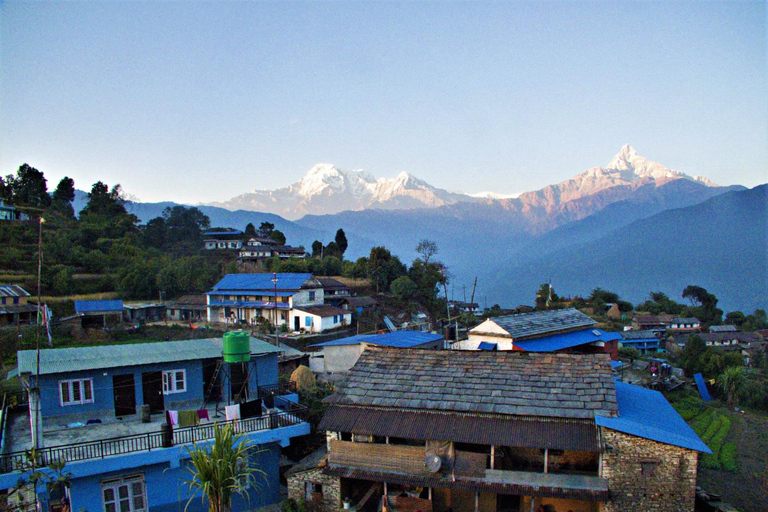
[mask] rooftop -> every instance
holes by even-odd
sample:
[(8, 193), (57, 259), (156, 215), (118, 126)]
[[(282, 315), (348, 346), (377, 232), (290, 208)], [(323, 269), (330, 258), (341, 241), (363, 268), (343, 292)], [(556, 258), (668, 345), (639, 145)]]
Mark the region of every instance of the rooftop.
[(348, 314), (350, 313), (334, 306), (326, 305), (306, 306), (302, 306), (296, 305), (293, 309), (307, 313), (325, 318), (340, 315)]
[[(110, 345), (40, 350), (40, 375), (108, 368), (201, 359), (213, 359), (222, 357), (223, 343), (222, 338), (209, 338), (178, 341), (116, 345)], [(36, 372), (36, 351), (32, 350), (18, 351), (18, 368), (20, 374)], [(281, 350), (266, 342), (250, 337), (251, 354), (277, 353)]]
[(519, 341), (515, 341), (514, 345), (523, 350), (531, 352), (552, 352), (582, 345), (589, 344), (596, 342), (608, 342), (621, 339), (621, 335), (616, 332), (606, 332), (599, 329), (586, 329), (582, 330), (556, 334), (528, 340)]
[(114, 312), (123, 311), (124, 307), (122, 300), (95, 300), (91, 301), (75, 301), (74, 305), (76, 313), (80, 314), (85, 313)]
[(30, 294), (18, 285), (0, 285), (0, 297), (14, 297), (29, 296)]
[(709, 331), (713, 333), (716, 332), (736, 332), (737, 330), (736, 326), (732, 325), (714, 325), (709, 327)]
[(590, 327), (596, 324), (594, 320), (577, 310), (572, 308), (567, 309), (539, 311), (491, 318), (470, 330), (470, 334), (489, 334), (508, 337), (515, 339), (533, 337), (583, 327)]
[(626, 340), (649, 340), (653, 339), (658, 341), (659, 337), (656, 335), (656, 331), (650, 330), (638, 330), (634, 331), (625, 331), (621, 333), (621, 337)]
[(677, 324), (696, 324), (700, 323), (700, 320), (694, 317), (677, 317), (672, 320), (672, 323)]
[(644, 438), (705, 453), (712, 453), (710, 449), (703, 443), (693, 430), (671, 406), (660, 392), (621, 382), (616, 382), (615, 386), (619, 413), (617, 417), (604, 417), (598, 416), (594, 419), (598, 425), (618, 431)]
[[(254, 273), (252, 274), (229, 274), (213, 286), (213, 291), (208, 293), (231, 291), (245, 291), (249, 292), (258, 291), (266, 291), (273, 292), (276, 285), (272, 281), (274, 275), (271, 273)], [(277, 290), (299, 290), (306, 282), (312, 278), (312, 273), (276, 273), (277, 283)]]
[(370, 344), (379, 346), (403, 348), (410, 348), (418, 346), (443, 339), (444, 335), (428, 333), (417, 331), (402, 330), (383, 334), (378, 334), (358, 335), (317, 344), (311, 345), (313, 347), (356, 345), (363, 342)]
[(326, 400), (332, 404), (483, 413), (571, 418), (592, 418), (595, 414), (614, 415), (617, 409), (614, 385), (608, 354), (579, 355), (524, 353), (513, 351), (450, 351), (369, 347), (363, 353), (344, 381), (338, 385), (334, 394)]

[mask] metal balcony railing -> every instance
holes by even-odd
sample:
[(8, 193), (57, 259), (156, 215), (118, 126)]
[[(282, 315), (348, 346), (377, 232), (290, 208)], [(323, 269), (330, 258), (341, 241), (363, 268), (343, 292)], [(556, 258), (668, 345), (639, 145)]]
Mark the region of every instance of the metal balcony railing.
[(247, 433), (280, 428), (298, 424), (306, 420), (308, 408), (299, 404), (289, 403), (281, 410), (257, 417), (238, 420), (214, 422), (190, 427), (178, 428), (168, 432), (155, 432), (43, 448), (36, 451), (32, 457), (32, 451), (20, 451), (0, 455), (0, 473), (29, 470), (32, 466), (39, 467), (47, 466), (53, 462), (73, 462), (172, 447), (176, 445), (185, 445), (214, 438), (215, 425), (232, 424), (236, 433)]

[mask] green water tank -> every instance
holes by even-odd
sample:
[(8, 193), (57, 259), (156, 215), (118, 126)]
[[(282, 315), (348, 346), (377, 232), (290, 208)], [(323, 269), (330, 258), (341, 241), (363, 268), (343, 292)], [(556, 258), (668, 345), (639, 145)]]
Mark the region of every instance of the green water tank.
[(243, 331), (232, 331), (224, 333), (223, 340), (223, 358), (225, 363), (234, 363), (247, 362), (251, 359), (250, 350), (250, 339), (248, 333)]

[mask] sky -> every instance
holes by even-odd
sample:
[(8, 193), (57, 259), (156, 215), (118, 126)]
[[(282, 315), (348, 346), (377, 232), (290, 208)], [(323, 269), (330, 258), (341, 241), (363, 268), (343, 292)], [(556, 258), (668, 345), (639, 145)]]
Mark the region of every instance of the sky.
[(440, 188), (461, 192), (519, 193), (559, 182), (593, 166), (606, 165), (626, 142), (648, 159), (719, 183), (752, 186), (768, 181), (768, 85), (765, 2), (214, 2), (4, 2), (0, 3), (0, 176), (14, 173), (23, 162), (44, 172), (51, 190), (64, 175), (74, 178), (76, 187), (88, 191), (94, 182), (120, 183), (128, 196), (146, 202), (169, 200), (191, 204), (225, 200), (255, 189), (275, 189), (296, 182), (316, 163), (331, 163), (342, 169), (365, 169), (378, 177), (393, 177), (404, 170)]

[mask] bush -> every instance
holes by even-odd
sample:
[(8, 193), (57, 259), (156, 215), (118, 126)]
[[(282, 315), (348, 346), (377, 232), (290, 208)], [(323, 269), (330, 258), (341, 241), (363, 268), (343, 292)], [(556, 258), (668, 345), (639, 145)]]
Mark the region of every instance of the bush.
[(737, 470), (736, 461), (737, 445), (734, 443), (729, 442), (724, 444), (721, 451), (719, 459), (722, 469), (735, 472)]

